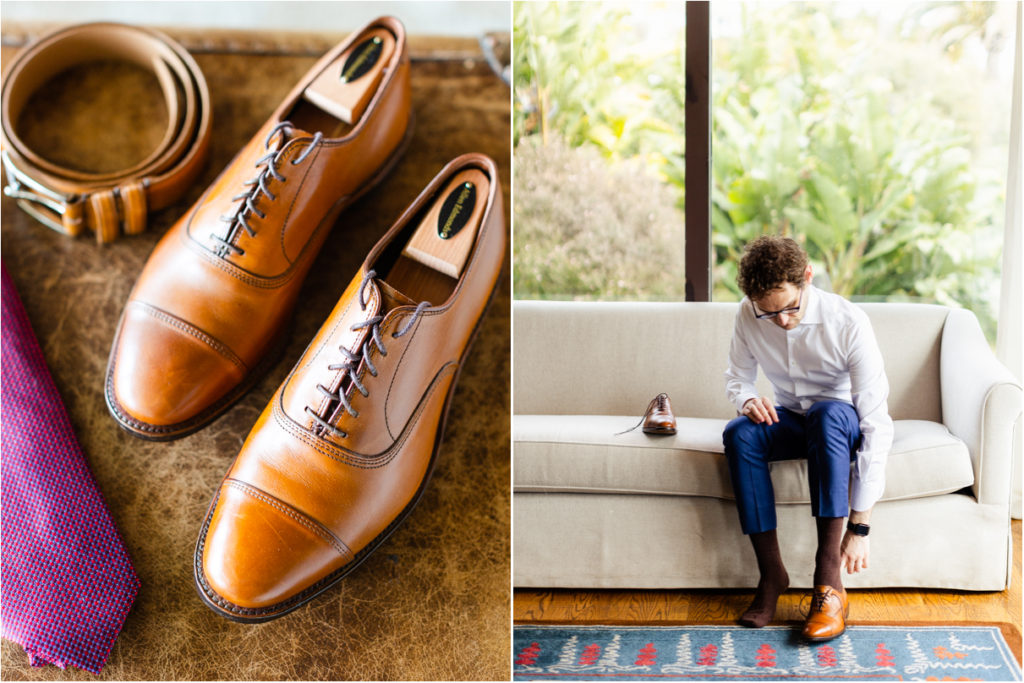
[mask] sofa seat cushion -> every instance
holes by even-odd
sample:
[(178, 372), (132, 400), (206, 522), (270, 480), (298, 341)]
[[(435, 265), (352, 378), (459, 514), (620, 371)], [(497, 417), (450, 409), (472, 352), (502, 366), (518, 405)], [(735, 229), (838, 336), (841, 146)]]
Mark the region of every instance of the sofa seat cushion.
[[(639, 429), (617, 435), (636, 423), (637, 417), (594, 415), (514, 415), (513, 420), (514, 461), (514, 490), (518, 492), (560, 492), (682, 495), (734, 499), (721, 437), (728, 420), (705, 418), (677, 418), (676, 436), (648, 436)], [(974, 475), (967, 447), (940, 423), (918, 420), (895, 420), (894, 445), (889, 457), (883, 501), (925, 497), (953, 492), (973, 484)], [(806, 460), (790, 460), (771, 463), (771, 473), (777, 503), (810, 503)]]

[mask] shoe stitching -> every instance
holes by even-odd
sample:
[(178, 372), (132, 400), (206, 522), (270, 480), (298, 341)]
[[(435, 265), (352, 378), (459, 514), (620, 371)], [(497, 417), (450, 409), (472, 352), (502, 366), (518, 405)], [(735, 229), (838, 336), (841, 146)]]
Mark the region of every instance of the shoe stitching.
[[(320, 232), (333, 226), (333, 221), (329, 225), (322, 219), (303, 247), (302, 251), (287, 270), (280, 274), (268, 277), (259, 276), (233, 263), (219, 258), (192, 235), (192, 222), (199, 209), (194, 209), (181, 236), (187, 247), (207, 262), (243, 283), (262, 289), (278, 289), (288, 284), (302, 270), (299, 266), (305, 257), (311, 253), (310, 246)], [(378, 185), (393, 168), (408, 145), (408, 138), (403, 138), (395, 148), (389, 151), (389, 155), (374, 174), (352, 192), (339, 200), (339, 202), (354, 200)], [(212, 189), (207, 189), (199, 203), (204, 204)], [(412, 136), (407, 125), (406, 136)], [(329, 146), (325, 140), (320, 147)], [(316, 258), (315, 252), (310, 259)]]
[[(389, 416), (389, 412), (387, 408), (393, 388), (399, 374), (405, 358), (419, 329), (418, 324), (410, 336), (408, 340), (389, 383), (387, 393), (384, 404), (384, 421), (388, 436), (392, 439), (396, 438), (390, 426)], [(391, 321), (397, 323), (397, 320)]]
[(436, 461), (438, 449), (435, 445), (427, 475), (422, 482), (413, 498), (396, 518), (377, 536), (357, 553), (352, 561), (341, 567), (304, 590), (277, 604), (261, 608), (243, 608), (227, 601), (213, 590), (208, 584), (202, 564), (202, 558), (205, 547), (205, 542), (214, 509), (220, 497), (219, 492), (215, 497), (202, 527), (193, 560), (195, 576), (204, 594), (211, 602), (230, 614), (243, 617), (252, 616), (261, 620), (272, 619), (287, 613), (304, 604), (351, 572), (379, 547), (382, 542), (392, 534), (399, 524), (403, 522), (421, 497), (430, 474)]
[[(329, 332), (324, 339), (331, 339), (336, 333), (339, 327), (341, 326), (352, 307), (353, 300), (350, 298), (348, 302), (337, 318), (337, 322), (332, 327)], [(316, 361), (322, 352), (328, 350), (329, 346), (326, 344), (321, 344), (307, 362), (301, 366), (296, 365), (296, 370), (310, 368)], [(295, 373), (294, 370), (289, 377), (285, 381), (285, 388), (289, 385), (291, 380)]]
[[(310, 242), (320, 226), (317, 226), (306, 241), (300, 248), (298, 253), (293, 261), (289, 256), (285, 244), (285, 237), (291, 216), (311, 171), (315, 165), (319, 157), (322, 145), (320, 144), (313, 153), (310, 162), (306, 165), (305, 170), (299, 182), (297, 191), (281, 223), (281, 228), (279, 232), (279, 240), (282, 254), (287, 262), (291, 265), (301, 257), (306, 245)], [(339, 199), (340, 202), (344, 197)], [(328, 214), (331, 213), (329, 209)]]
[[(311, 142), (306, 147), (301, 147), (302, 137), (295, 137), (296, 133), (303, 134), (290, 121), (281, 121), (272, 127), (264, 141), (264, 153), (253, 164), (259, 170), (256, 176), (242, 183), (246, 190), (231, 198), (231, 203), (241, 202), (230, 214), (221, 216), (220, 220), (229, 224), (224, 236), (212, 231), (209, 238), (219, 244), (214, 253), (220, 258), (227, 259), (230, 253), (243, 257), (246, 251), (237, 245), (243, 231), (254, 239), (258, 232), (248, 222), (255, 217), (264, 221), (268, 215), (257, 205), (264, 196), (267, 202), (275, 202), (279, 195), (271, 191), (269, 185), (271, 179), (283, 184), (289, 179), (279, 170), (289, 164), (295, 166), (309, 158), (323, 139), (323, 133), (319, 131), (313, 134)], [(289, 158), (301, 148), (301, 152), (293, 159)], [(310, 165), (307, 165), (303, 180), (308, 174)], [(271, 146), (276, 137), (276, 149)]]
[(459, 365), (451, 361), (440, 369), (428, 388), (406, 426), (400, 440), (379, 454), (366, 456), (335, 446), (331, 442), (311, 436), (310, 432), (290, 417), (283, 408), (280, 391), (273, 401), (272, 414), (280, 427), (290, 434), (326, 457), (341, 463), (362, 469), (376, 469), (386, 466), (392, 461), (411, 434), (431, 397), (449, 370), (456, 370)]
[[(312, 428), (316, 435), (327, 439), (328, 434), (347, 439), (349, 434), (337, 425), (346, 414), (357, 420), (360, 414), (353, 406), (349, 399), (356, 401), (355, 389), (364, 397), (369, 397), (369, 391), (363, 383), (367, 369), (375, 379), (379, 374), (371, 359), (375, 346), (380, 357), (387, 357), (381, 326), (388, 314), (382, 314), (382, 307), (377, 307), (376, 314), (350, 325), (350, 330), (358, 332), (365, 329), (370, 331), (358, 336), (352, 350), (343, 344), (337, 346), (344, 358), (340, 363), (329, 364), (326, 370), (340, 373), (334, 375), (328, 389), (320, 382), (315, 387), (323, 396), (317, 409), (307, 403), (304, 411), (315, 424)], [(364, 299), (366, 287), (374, 282), (376, 275), (375, 270), (369, 270), (363, 276), (357, 294), (361, 311), (373, 310), (374, 295), (384, 295), (372, 287), (369, 299)], [(424, 311), (432, 305), (426, 301), (421, 301), (404, 325), (389, 336), (393, 339), (404, 336), (411, 330)], [(350, 381), (347, 387), (342, 386), (346, 375)]]
[(219, 258), (192, 236), (190, 231), (182, 236), (189, 248), (208, 263), (216, 267), (236, 279), (251, 286), (262, 289), (278, 289), (288, 284), (302, 270), (300, 266), (303, 259), (310, 251), (309, 247), (315, 240), (316, 235), (325, 228), (323, 219), (310, 237), (299, 256), (289, 266), (283, 273), (268, 277), (258, 276), (231, 262)]
[(128, 305), (138, 308), (152, 317), (199, 340), (244, 371), (248, 372), (250, 368), (227, 345), (188, 322), (156, 307), (144, 302), (136, 300), (130, 301)]
[(120, 338), (120, 330), (124, 317), (123, 312), (108, 363), (104, 392), (108, 408), (119, 424), (141, 438), (148, 438), (151, 434), (153, 439), (176, 438), (190, 434), (214, 419), (254, 386), (255, 382), (265, 373), (283, 351), (287, 336), (279, 334), (270, 349), (238, 385), (201, 413), (185, 421), (171, 425), (159, 426), (142, 422), (128, 415), (117, 399), (113, 380), (119, 356)]
[(272, 507), (295, 521), (326, 541), (341, 555), (350, 561), (356, 556), (341, 540), (321, 523), (305, 514), (300, 512), (283, 502), (261, 490), (238, 480), (230, 479), (225, 479), (225, 485), (230, 486)]

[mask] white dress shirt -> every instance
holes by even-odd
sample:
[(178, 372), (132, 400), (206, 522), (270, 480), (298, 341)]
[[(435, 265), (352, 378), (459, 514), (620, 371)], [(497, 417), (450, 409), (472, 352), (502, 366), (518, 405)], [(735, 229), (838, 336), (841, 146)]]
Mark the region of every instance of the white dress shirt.
[(842, 297), (807, 285), (803, 296), (805, 300), (803, 319), (791, 330), (785, 330), (772, 321), (756, 319), (750, 299), (743, 298), (736, 318), (729, 356), (729, 367), (725, 374), (727, 395), (739, 412), (749, 399), (759, 397), (755, 384), (759, 364), (773, 387), (777, 404), (802, 415), (816, 401), (837, 400), (853, 405), (859, 417), (862, 441), (856, 457), (851, 485), (851, 506), (856, 512), (870, 509), (882, 495), (885, 484), (885, 468), (893, 437), (893, 424), (887, 409), (888, 383), (881, 354), (868, 318), (864, 311)]

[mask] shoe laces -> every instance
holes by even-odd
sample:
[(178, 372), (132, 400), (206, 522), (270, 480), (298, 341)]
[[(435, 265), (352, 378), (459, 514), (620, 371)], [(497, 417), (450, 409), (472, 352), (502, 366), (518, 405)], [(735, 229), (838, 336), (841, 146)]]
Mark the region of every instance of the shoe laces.
[(820, 593), (815, 593), (812, 598), (812, 607), (817, 611), (821, 611), (824, 607), (827, 600), (834, 594), (834, 590), (830, 587)]
[[(279, 170), (282, 152), (290, 138), (290, 133), (297, 130), (288, 120), (277, 124), (267, 135), (264, 145), (269, 152), (255, 162), (255, 167), (260, 170), (255, 177), (242, 184), (249, 189), (231, 198), (233, 202), (240, 202), (232, 213), (219, 218), (229, 225), (224, 235), (213, 235), (213, 239), (220, 244), (219, 255), (225, 256), (230, 250), (241, 256), (246, 252), (233, 242), (239, 225), (251, 237), (255, 237), (256, 232), (249, 223), (249, 219), (255, 216), (263, 220), (267, 215), (257, 206), (261, 196), (272, 202), (277, 197), (268, 187), (269, 177), (281, 182), (286, 182), (286, 178)], [(316, 132), (310, 144), (290, 164), (297, 165), (306, 159), (321, 141), (323, 136), (321, 132)], [(276, 149), (271, 149), (271, 141), (278, 136), (278, 145)]]
[(624, 434), (634, 430), (640, 427), (655, 407), (663, 411), (667, 411), (667, 405), (668, 395), (663, 392), (652, 399), (649, 403), (640, 420), (637, 424), (630, 428), (621, 432), (616, 433), (615, 436)]
[[(799, 608), (806, 618), (809, 614), (823, 611), (826, 601), (835, 593), (830, 586), (827, 590), (821, 592), (813, 591), (811, 595), (806, 595), (801, 599), (801, 603)], [(807, 609), (807, 603), (808, 597), (810, 600), (810, 610)]]
[[(348, 433), (331, 423), (340, 415), (342, 410), (354, 418), (358, 418), (359, 412), (353, 408), (347, 395), (349, 387), (353, 387), (365, 397), (369, 397), (369, 391), (360, 379), (358, 370), (361, 361), (372, 377), (378, 377), (378, 371), (370, 357), (372, 349), (376, 348), (381, 357), (387, 357), (387, 352), (380, 331), (380, 323), (384, 320), (384, 315), (376, 315), (354, 324), (349, 329), (357, 332), (367, 328), (371, 329), (363, 343), (354, 353), (343, 345), (337, 346), (344, 358), (342, 362), (327, 365), (329, 371), (340, 372), (342, 381), (347, 376), (350, 382), (347, 387), (341, 380), (337, 390), (333, 392), (322, 384), (317, 384), (316, 390), (329, 400), (322, 413), (307, 405), (305, 411), (315, 423), (320, 434), (329, 433), (347, 439)], [(391, 334), (391, 338), (400, 338), (409, 332), (426, 307), (432, 306), (430, 302), (422, 301), (417, 306), (405, 324), (398, 330)], [(375, 271), (371, 270), (364, 275), (358, 290), (358, 302), (362, 311), (366, 310), (367, 303), (365, 295), (367, 286), (376, 276)]]

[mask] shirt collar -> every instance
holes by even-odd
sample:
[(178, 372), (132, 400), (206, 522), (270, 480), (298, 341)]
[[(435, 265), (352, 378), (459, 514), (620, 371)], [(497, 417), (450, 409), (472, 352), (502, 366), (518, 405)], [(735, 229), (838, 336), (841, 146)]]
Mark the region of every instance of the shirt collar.
[(805, 310), (802, 318), (800, 324), (821, 324), (823, 321), (821, 309), (822, 304), (819, 290), (813, 284), (808, 284), (805, 289), (804, 297), (806, 301), (804, 305)]

